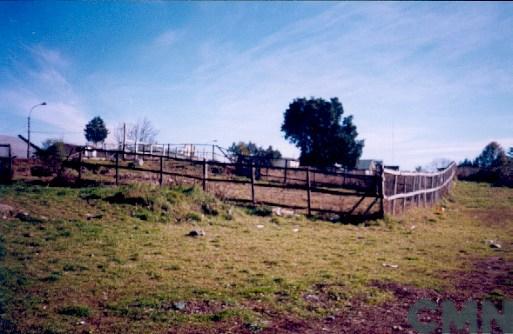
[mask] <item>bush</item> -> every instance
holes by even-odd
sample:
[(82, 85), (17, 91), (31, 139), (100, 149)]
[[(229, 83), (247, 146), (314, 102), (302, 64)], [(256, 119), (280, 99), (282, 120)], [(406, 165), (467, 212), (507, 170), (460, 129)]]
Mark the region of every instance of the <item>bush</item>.
[(68, 170), (64, 170), (64, 171), (59, 172), (56, 177), (51, 180), (51, 185), (54, 186), (66, 186), (75, 185), (76, 175), (72, 172)]
[(77, 305), (73, 306), (68, 306), (60, 308), (58, 311), (59, 314), (72, 316), (81, 317), (87, 317), (91, 315), (90, 309), (86, 306), (80, 305)]
[(6, 255), (6, 251), (3, 243), (4, 241), (3, 237), (1, 235), (0, 237), (0, 260)]
[(268, 206), (257, 206), (252, 208), (251, 208), (248, 210), (250, 214), (264, 217), (271, 216), (272, 214), (272, 208)]
[(39, 177), (45, 177), (52, 176), (53, 174), (52, 170), (50, 167), (44, 166), (33, 166), (30, 168), (31, 174), (32, 176)]
[(203, 212), (208, 215), (212, 215), (215, 216), (219, 215), (219, 210), (214, 203), (210, 203), (204, 202), (201, 207)]
[(62, 170), (62, 165), (63, 161), (67, 158), (66, 148), (63, 142), (59, 140), (54, 140), (50, 139), (44, 142), (43, 144), (44, 149), (42, 149), (37, 152), (37, 156), (52, 173), (57, 173)]
[(462, 180), (478, 182), (485, 182), (490, 183), (497, 186), (504, 186), (513, 187), (513, 161), (508, 161), (507, 163), (499, 167), (486, 168), (464, 167), (458, 167), (458, 179)]
[(202, 221), (202, 217), (199, 213), (195, 212), (190, 212), (186, 214), (185, 219), (189, 221), (194, 221), (198, 222)]

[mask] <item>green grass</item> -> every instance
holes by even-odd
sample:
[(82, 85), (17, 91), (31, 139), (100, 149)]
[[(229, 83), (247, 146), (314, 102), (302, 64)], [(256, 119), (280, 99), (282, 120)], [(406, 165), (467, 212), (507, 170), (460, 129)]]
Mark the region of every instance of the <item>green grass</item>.
[[(369, 222), (359, 225), (344, 225), (302, 217), (271, 217), (270, 208), (232, 208), (195, 188), (182, 187), (173, 189), (144, 186), (105, 187), (77, 189), (39, 187), (20, 184), (0, 187), (0, 201), (24, 210), (37, 219), (33, 221), (8, 220), (0, 222), (0, 317), (15, 322), (21, 332), (75, 332), (78, 318), (86, 321), (81, 330), (102, 318), (101, 332), (165, 332), (172, 326), (195, 324), (207, 326), (235, 318), (259, 328), (267, 318), (255, 306), (305, 318), (316, 318), (347, 307), (354, 296), (362, 296), (370, 303), (378, 303), (390, 297), (388, 293), (372, 287), (371, 281), (390, 281), (439, 289), (451, 289), (451, 282), (443, 281), (441, 272), (468, 268), (472, 260), (498, 254), (485, 244), (486, 239), (500, 240), (504, 246), (500, 256), (512, 257), (510, 246), (513, 239), (513, 189), (493, 188), (484, 184), (458, 183), (452, 195), (442, 203), (447, 210), (413, 210), (406, 216)], [(321, 285), (330, 302), (315, 308), (305, 299), (305, 295), (318, 293)], [(197, 312), (174, 310), (170, 305), (182, 300), (192, 305), (210, 305)], [(185, 236), (190, 230), (199, 228), (207, 232), (204, 237), (193, 238)], [(385, 268), (382, 263), (397, 264), (398, 268)]]

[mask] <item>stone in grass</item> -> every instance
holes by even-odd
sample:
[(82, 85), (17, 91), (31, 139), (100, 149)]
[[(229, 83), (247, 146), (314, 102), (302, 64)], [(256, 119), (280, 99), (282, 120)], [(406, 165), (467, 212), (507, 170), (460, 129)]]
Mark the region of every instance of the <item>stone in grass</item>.
[(31, 215), (27, 212), (18, 212), (15, 217), (16, 218), (22, 221), (28, 222), (41, 223), (43, 222), (43, 220), (39, 218), (37, 218)]
[(185, 310), (187, 305), (185, 301), (176, 301), (178, 302), (174, 302), (173, 305), (172, 304), (174, 310), (182, 311)]
[(305, 295), (304, 299), (310, 302), (319, 302), (320, 300), (320, 298), (316, 295), (310, 294), (306, 294), (308, 295)]
[(12, 206), (5, 204), (0, 203), (0, 215), (3, 219), (7, 219), (8, 217), (12, 217), (15, 211), (15, 210)]
[(494, 240), (486, 240), (486, 242), (489, 246), (491, 248), (496, 249), (500, 249), (502, 248), (501, 244)]
[(95, 219), (99, 219), (103, 218), (103, 214), (99, 213), (93, 214), (87, 213), (86, 215), (86, 219), (89, 220)]
[(200, 237), (205, 236), (206, 233), (202, 230), (191, 230), (187, 235), (187, 236), (192, 237)]
[(290, 217), (294, 216), (294, 212), (293, 210), (279, 207), (273, 207), (272, 210), (272, 214), (277, 216)]

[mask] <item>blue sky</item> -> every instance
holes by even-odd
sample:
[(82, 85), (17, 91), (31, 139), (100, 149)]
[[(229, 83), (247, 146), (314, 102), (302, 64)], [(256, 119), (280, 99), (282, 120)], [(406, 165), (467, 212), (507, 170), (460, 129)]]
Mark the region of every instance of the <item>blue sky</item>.
[(239, 2), (235, 3), (119, 2), (0, 2), (0, 134), (26, 134), (26, 116), (31, 106), (42, 101), (49, 104), (34, 112), (32, 125), (37, 141), (54, 136), (82, 144), (84, 124), (94, 116), (101, 115), (112, 129), (122, 121), (131, 122), (146, 116), (160, 129), (159, 141), (172, 143), (217, 141), (224, 147), (237, 140), (251, 140), (261, 145), (277, 147), (287, 156), (298, 157), (298, 151), (284, 140), (280, 128), (284, 110), (295, 97), (339, 97), (347, 114), (353, 114), (361, 138), (365, 139), (364, 157), (384, 159), (388, 164), (399, 164), (405, 168), (426, 164), (436, 158), (460, 159), (476, 156), (489, 141), (496, 140), (506, 147), (513, 146), (513, 3), (322, 3), (294, 2), (272, 3)]

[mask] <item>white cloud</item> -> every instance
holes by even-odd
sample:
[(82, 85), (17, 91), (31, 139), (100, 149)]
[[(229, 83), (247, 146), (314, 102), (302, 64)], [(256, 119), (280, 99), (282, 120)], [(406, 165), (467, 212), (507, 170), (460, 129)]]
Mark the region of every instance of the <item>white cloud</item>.
[(175, 43), (176, 42), (178, 38), (178, 34), (176, 31), (172, 30), (167, 30), (155, 37), (153, 41), (153, 45), (159, 47), (168, 47)]
[[(508, 23), (498, 20), (494, 7), (478, 8), (470, 6), (448, 6), (445, 12), (432, 7), (391, 4), (377, 4), (373, 6), (353, 6), (341, 4), (319, 15), (293, 24), (267, 37), (248, 50), (238, 51), (231, 48), (225, 43), (208, 40), (202, 49), (204, 61), (192, 75), (188, 84), (196, 86), (197, 100), (209, 101), (212, 117), (221, 128), (236, 124), (235, 135), (243, 135), (263, 144), (278, 144), (279, 148), (289, 149), (280, 138), (279, 128), (283, 112), (292, 98), (299, 96), (340, 97), (348, 113), (355, 114), (355, 120), (366, 143), (363, 155), (390, 159), (390, 128), (392, 123), (396, 123), (394, 151), (395, 160), (407, 166), (445, 154), (455, 158), (470, 151), (467, 146), (453, 145), (449, 150), (439, 134), (442, 129), (435, 129), (441, 121), (456, 127), (465, 126), (464, 104), (471, 95), (500, 92), (513, 93), (511, 68), (506, 72), (494, 63), (482, 62), (477, 69), (475, 63), (466, 61), (471, 54), (485, 49), (498, 40), (496, 27)], [(411, 145), (403, 145), (396, 138), (407, 130), (415, 127), (417, 135), (410, 139)], [(511, 34), (506, 34), (502, 40), (511, 38)]]
[[(512, 40), (511, 19), (497, 14), (502, 10), (495, 5), (445, 4), (441, 6), (419, 3), (391, 3), (355, 4), (341, 3), (330, 7), (318, 15), (294, 22), (258, 40), (252, 40), (246, 49), (236, 49), (237, 41), (204, 34), (193, 43), (201, 43), (190, 60), (199, 58), (200, 62), (186, 69), (191, 72), (185, 81), (173, 84), (173, 77), (157, 82), (151, 80), (151, 75), (140, 80), (106, 74), (91, 77), (98, 86), (98, 98), (105, 110), (123, 111), (126, 119), (143, 113), (158, 121), (158, 126), (168, 126), (172, 131), (161, 131), (162, 136), (170, 134), (162, 140), (205, 141), (215, 138), (226, 144), (233, 140), (255, 140), (258, 144), (278, 146), (288, 156), (297, 156), (297, 150), (283, 140), (280, 130), (283, 112), (292, 99), (299, 96), (340, 97), (348, 114), (353, 114), (361, 136), (366, 140), (364, 157), (381, 158), (409, 168), (445, 156), (459, 159), (479, 151), (491, 136), (507, 139), (504, 134), (488, 129), (484, 135), (476, 134), (477, 112), (468, 112), (471, 98), (502, 93), (510, 97), (513, 93), (513, 66), (503, 66), (504, 61), (488, 61), (486, 57), (492, 47), (507, 45)], [(169, 64), (163, 63), (162, 56), (178, 39), (176, 31), (167, 30), (154, 39), (148, 49), (153, 52), (144, 52), (145, 63), (153, 65), (162, 78)], [(226, 18), (219, 18), (215, 31), (222, 31)], [(495, 115), (498, 121), (504, 123), (504, 115)], [(230, 17), (230, 26), (237, 26), (236, 22)]]
[(63, 68), (69, 66), (70, 62), (59, 50), (47, 48), (41, 45), (37, 45), (32, 47), (27, 47), (28, 50), (33, 54), (34, 60), (38, 62), (42, 66), (46, 67), (51, 66), (49, 67)]
[(49, 133), (42, 136), (35, 135), (36, 138), (40, 137), (57, 136), (66, 132), (66, 138), (81, 142), (81, 132), (86, 120), (86, 113), (82, 104), (81, 99), (74, 89), (72, 84), (68, 79), (66, 73), (71, 64), (59, 51), (41, 46), (28, 48), (32, 57), (32, 64), (19, 64), (10, 70), (17, 75), (11, 75), (10, 80), (3, 82), (0, 87), (0, 101), (21, 116), (26, 117), (31, 107), (42, 102), (47, 102), (46, 106), (39, 108), (33, 112), (32, 118), (47, 125)]

